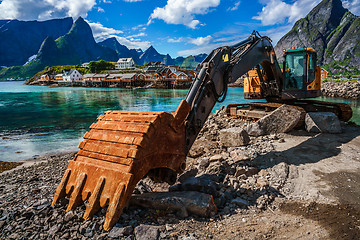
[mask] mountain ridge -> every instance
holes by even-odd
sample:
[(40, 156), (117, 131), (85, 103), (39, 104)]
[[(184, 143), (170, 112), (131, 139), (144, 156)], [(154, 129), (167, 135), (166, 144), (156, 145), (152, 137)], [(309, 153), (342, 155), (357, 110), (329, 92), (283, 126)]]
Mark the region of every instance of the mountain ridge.
[(360, 47), (359, 43), (360, 23), (360, 18), (356, 16), (342, 6), (341, 0), (323, 0), (304, 17), (296, 22), (291, 30), (279, 40), (275, 47), (276, 53), (279, 59), (284, 49), (289, 49), (292, 47), (300, 48), (305, 47), (313, 47), (318, 53), (318, 65), (323, 66), (333, 74), (359, 71), (360, 59)]
[(66, 18), (43, 21), (31, 21), (9, 20), (0, 20), (0, 38), (1, 42), (0, 47), (0, 66), (13, 66), (25, 64), (30, 57), (37, 53), (42, 43), (46, 37), (50, 36), (55, 39), (67, 33), (70, 29), (73, 23), (73, 19), (70, 17)]

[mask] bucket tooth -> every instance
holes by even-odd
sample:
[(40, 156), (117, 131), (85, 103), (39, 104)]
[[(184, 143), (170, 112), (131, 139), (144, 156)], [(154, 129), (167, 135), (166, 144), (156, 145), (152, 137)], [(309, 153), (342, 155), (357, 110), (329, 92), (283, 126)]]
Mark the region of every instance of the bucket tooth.
[(111, 202), (107, 210), (105, 221), (103, 226), (104, 230), (109, 231), (119, 218), (122, 212), (123, 207), (124, 207), (121, 201), (125, 201), (124, 200), (123, 198), (126, 190), (126, 188), (124, 184), (119, 184), (119, 185)]
[(87, 174), (83, 173), (77, 178), (75, 187), (73, 191), (69, 200), (69, 203), (67, 208), (66, 211), (74, 210), (82, 201), (82, 197), (81, 193), (85, 183), (86, 178)]
[(93, 193), (91, 195), (89, 199), (89, 201), (84, 214), (83, 217), (86, 220), (92, 218), (93, 214), (97, 212), (100, 207), (100, 196), (104, 186), (105, 182), (105, 178), (103, 177), (101, 177), (98, 181)]
[(54, 198), (51, 205), (53, 206), (54, 205), (62, 198), (66, 196), (66, 186), (70, 176), (71, 172), (71, 170), (69, 169), (67, 169), (59, 185), (56, 190), (54, 197)]
[(126, 206), (137, 183), (150, 172), (159, 172), (152, 169), (169, 169), (173, 172), (180, 173), (184, 170), (186, 160), (185, 149), (185, 131), (184, 120), (190, 109), (184, 101), (174, 114), (163, 112), (107, 111), (103, 117), (99, 117), (96, 123), (92, 124), (89, 132), (85, 134), (84, 141), (79, 144), (80, 149), (72, 161), (71, 160), (54, 197), (53, 205), (66, 195), (70, 197), (67, 211), (75, 209), (79, 204), (88, 199), (88, 203), (83, 218), (88, 220), (102, 207), (109, 205), (104, 226), (104, 230), (110, 230), (118, 220), (124, 207)]

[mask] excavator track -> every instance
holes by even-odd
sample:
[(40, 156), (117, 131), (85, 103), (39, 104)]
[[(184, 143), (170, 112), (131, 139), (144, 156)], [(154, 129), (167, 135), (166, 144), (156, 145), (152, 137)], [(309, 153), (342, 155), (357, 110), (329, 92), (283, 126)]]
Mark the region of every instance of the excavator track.
[[(226, 112), (229, 117), (236, 118), (241, 120), (250, 122), (254, 122), (265, 116), (269, 114), (273, 111), (275, 110), (283, 104), (279, 103), (253, 102), (249, 103), (243, 103), (229, 104), (226, 109)], [(295, 127), (299, 127), (303, 125), (305, 120), (305, 115), (306, 113), (304, 109), (300, 107), (290, 105), (301, 112), (301, 117), (299, 123)]]
[(316, 100), (298, 100), (294, 101), (288, 102), (283, 102), (286, 104), (290, 104), (296, 106), (301, 107), (307, 112), (332, 112), (338, 116), (339, 120), (346, 122), (350, 120), (352, 116), (352, 110), (350, 106), (348, 104), (344, 103), (328, 102)]
[(52, 204), (58, 203), (61, 198), (69, 197), (67, 211), (73, 210), (82, 202), (87, 201), (86, 208), (83, 218), (87, 220), (102, 207), (108, 206), (105, 221), (103, 226), (105, 230), (110, 230), (120, 217), (122, 210), (127, 204), (137, 183), (152, 170), (159, 174), (163, 179), (168, 171), (179, 173), (185, 169), (185, 132), (184, 121), (190, 107), (184, 100), (175, 113), (159, 112), (125, 111), (109, 111), (98, 117), (97, 122), (92, 124), (89, 131), (84, 136), (84, 140), (79, 145), (79, 150), (74, 159), (70, 161), (67, 169), (56, 191)]
[(301, 118), (299, 122), (296, 127), (300, 127), (304, 124), (305, 118), (305, 114), (308, 112), (332, 112), (338, 116), (340, 120), (345, 122), (350, 120), (352, 116), (352, 109), (348, 104), (342, 103), (327, 102), (315, 100), (297, 100), (295, 101), (287, 101), (282, 103), (268, 102), (269, 103), (263, 102), (241, 103), (233, 104), (229, 104), (226, 109), (227, 115), (230, 117), (237, 118), (246, 121), (254, 122), (265, 116), (269, 114), (277, 108), (284, 104), (286, 104), (295, 108), (301, 112)]

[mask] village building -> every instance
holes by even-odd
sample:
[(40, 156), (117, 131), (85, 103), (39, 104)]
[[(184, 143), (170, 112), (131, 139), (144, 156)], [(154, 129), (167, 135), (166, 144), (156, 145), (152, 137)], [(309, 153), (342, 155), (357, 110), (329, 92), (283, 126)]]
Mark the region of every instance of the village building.
[(63, 81), (72, 81), (70, 82), (78, 81), (83, 79), (83, 77), (76, 69), (73, 69), (69, 70), (64, 70), (63, 77)]
[(189, 76), (183, 72), (173, 72), (169, 75), (169, 79), (173, 80), (174, 81), (188, 81)]
[(92, 77), (92, 81), (94, 82), (98, 82), (105, 81), (109, 74), (94, 74)]
[(328, 77), (328, 71), (327, 71), (323, 68), (321, 68), (321, 78), (322, 80)]
[(163, 63), (159, 61), (157, 62), (149, 62), (145, 65), (148, 67), (163, 67), (161, 68), (165, 67), (165, 63), (164, 65)]
[(120, 58), (115, 65), (115, 69), (131, 69), (135, 68), (135, 63), (133, 59), (131, 58)]
[(140, 81), (152, 81), (156, 78), (152, 76), (154, 75), (148, 74), (140, 73), (142, 74), (137, 74), (137, 80)]
[(56, 74), (55, 76), (55, 80), (58, 81), (63, 81), (63, 74)]
[(45, 74), (43, 75), (41, 75), (40, 80), (41, 81), (51, 81), (55, 79), (55, 75)]
[(91, 73), (89, 74), (84, 74), (83, 76), (83, 80), (86, 81), (92, 81), (92, 77), (96, 74)]

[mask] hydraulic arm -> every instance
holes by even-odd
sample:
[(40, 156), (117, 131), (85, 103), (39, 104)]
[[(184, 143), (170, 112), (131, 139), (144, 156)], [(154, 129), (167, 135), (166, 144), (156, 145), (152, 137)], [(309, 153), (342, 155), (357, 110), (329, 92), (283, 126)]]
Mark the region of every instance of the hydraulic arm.
[(217, 102), (222, 102), (226, 96), (228, 84), (234, 82), (241, 76), (251, 69), (260, 64), (266, 73), (267, 79), (262, 82), (262, 87), (267, 97), (274, 97), (278, 96), (281, 88), (282, 78), (282, 74), (278, 64), (276, 58), (272, 45), (268, 37), (261, 37), (255, 30), (248, 38), (231, 47), (221, 47), (213, 50), (201, 64), (201, 70), (191, 87), (185, 99), (191, 109), (186, 119), (185, 129), (186, 139), (186, 154), (187, 154), (210, 113)]

